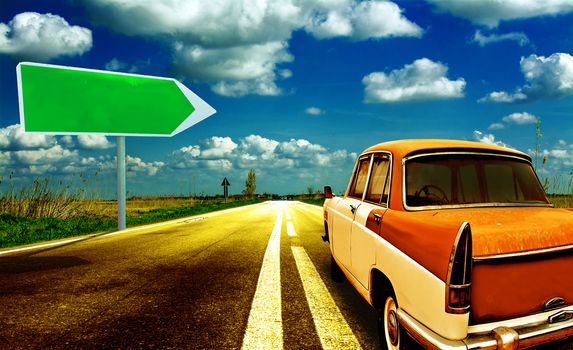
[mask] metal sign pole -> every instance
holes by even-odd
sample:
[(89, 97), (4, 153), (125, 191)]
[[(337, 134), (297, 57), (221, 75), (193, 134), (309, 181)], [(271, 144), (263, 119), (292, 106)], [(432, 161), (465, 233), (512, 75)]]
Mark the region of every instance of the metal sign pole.
[(118, 220), (118, 230), (124, 230), (126, 227), (126, 163), (125, 140), (125, 136), (117, 136), (116, 143), (117, 141), (117, 198)]

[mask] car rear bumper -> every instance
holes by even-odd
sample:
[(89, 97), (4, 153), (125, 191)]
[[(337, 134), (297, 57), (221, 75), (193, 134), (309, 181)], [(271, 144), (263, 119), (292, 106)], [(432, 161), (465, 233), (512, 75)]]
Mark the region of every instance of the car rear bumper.
[[(568, 338), (573, 336), (573, 318), (566, 317), (563, 321), (551, 323), (547, 322), (529, 324), (514, 328), (504, 327), (497, 327), (488, 333), (470, 334), (464, 340), (452, 340), (444, 338), (435, 333), (417, 321), (408, 314), (402, 310), (398, 310), (397, 314), (400, 324), (410, 336), (427, 349), (467, 350), (480, 349), (488, 350), (523, 349)], [(570, 311), (563, 311), (566, 313), (572, 312)]]

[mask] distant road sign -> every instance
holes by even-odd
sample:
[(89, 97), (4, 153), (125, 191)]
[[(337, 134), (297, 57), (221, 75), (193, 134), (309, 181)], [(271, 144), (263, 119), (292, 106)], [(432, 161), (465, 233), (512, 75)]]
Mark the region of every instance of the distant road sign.
[(181, 83), (174, 79), (42, 64), (22, 62), (17, 67), (21, 125), (24, 131), (48, 134), (99, 134), (121, 136), (173, 136), (215, 113), (215, 110)]
[(230, 186), (230, 184), (226, 177), (225, 177), (221, 185), (222, 186), (224, 187), (224, 197), (226, 201), (228, 197), (228, 186)]

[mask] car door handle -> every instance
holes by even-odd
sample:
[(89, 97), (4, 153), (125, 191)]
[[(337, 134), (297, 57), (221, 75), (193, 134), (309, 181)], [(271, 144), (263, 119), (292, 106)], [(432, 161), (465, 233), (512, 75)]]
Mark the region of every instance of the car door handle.
[(377, 213), (374, 213), (373, 216), (374, 216), (374, 220), (376, 224), (380, 224), (381, 220), (381, 215)]
[(350, 208), (352, 209), (350, 209), (352, 214), (355, 214), (357, 207), (354, 206), (350, 204)]

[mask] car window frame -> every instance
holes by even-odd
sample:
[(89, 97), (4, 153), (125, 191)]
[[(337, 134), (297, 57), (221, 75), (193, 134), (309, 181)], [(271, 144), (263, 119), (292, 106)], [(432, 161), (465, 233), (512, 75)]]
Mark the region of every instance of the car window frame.
[[(376, 152), (370, 153), (371, 157), (371, 163), (369, 175), (366, 187), (363, 196), (363, 200), (364, 202), (373, 204), (387, 208), (389, 207), (389, 203), (391, 192), (392, 167), (392, 156), (390, 152), (378, 151), (380, 152)], [(385, 184), (382, 190), (380, 201), (378, 202), (371, 201), (366, 198), (366, 195), (370, 186), (373, 166), (374, 164), (374, 158), (377, 156), (382, 156), (380, 157), (388, 160), (388, 166), (387, 175), (386, 179)], [(388, 192), (388, 195), (385, 202), (381, 202), (386, 188)]]
[[(432, 205), (424, 206), (408, 206), (407, 202), (406, 173), (406, 166), (407, 162), (413, 159), (424, 157), (456, 155), (471, 155), (509, 158), (528, 163), (533, 168), (531, 161), (527, 158), (514, 155), (499, 153), (472, 151), (443, 151), (441, 152), (432, 152), (420, 153), (402, 158), (402, 206), (408, 211), (440, 210), (441, 209), (474, 208), (485, 207), (553, 207), (555, 206), (548, 201), (548, 203), (499, 203), (495, 202), (460, 204)], [(540, 186), (542, 187), (536, 171), (533, 171), (534, 176)], [(547, 194), (544, 192), (547, 200)]]
[[(370, 175), (372, 168), (372, 157), (370, 153), (366, 155), (362, 155), (357, 159), (352, 178), (347, 191), (346, 197), (357, 199), (363, 201), (369, 182)], [(363, 160), (368, 160), (369, 162), (368, 169), (366, 174), (366, 178), (363, 191), (360, 197), (354, 195), (356, 187), (356, 183), (359, 171), (360, 166)]]

